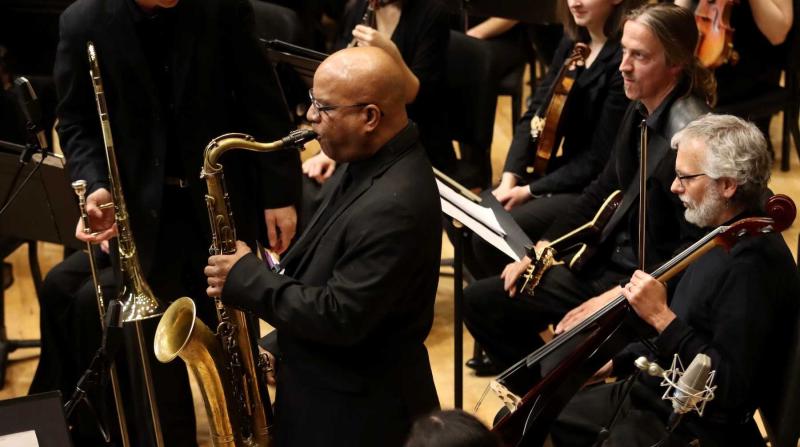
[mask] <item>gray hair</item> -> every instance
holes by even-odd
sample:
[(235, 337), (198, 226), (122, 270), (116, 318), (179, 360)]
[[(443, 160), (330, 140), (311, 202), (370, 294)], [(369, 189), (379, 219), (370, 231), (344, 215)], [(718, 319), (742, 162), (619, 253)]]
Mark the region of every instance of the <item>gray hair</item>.
[(676, 149), (681, 142), (691, 139), (698, 139), (706, 143), (708, 150), (703, 165), (703, 173), (714, 179), (724, 177), (734, 179), (739, 187), (731, 200), (749, 209), (759, 209), (762, 205), (760, 201), (769, 181), (771, 172), (771, 161), (764, 135), (754, 124), (732, 115), (721, 115), (707, 114), (688, 124), (685, 128), (674, 135), (671, 141), (672, 147)]

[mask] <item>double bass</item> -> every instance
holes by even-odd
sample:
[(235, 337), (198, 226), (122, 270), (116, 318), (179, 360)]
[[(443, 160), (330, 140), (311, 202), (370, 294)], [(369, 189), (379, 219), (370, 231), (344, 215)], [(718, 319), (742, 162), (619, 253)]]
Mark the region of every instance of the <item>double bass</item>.
[[(620, 295), (578, 325), (558, 336), (499, 375), (490, 385), (511, 411), (495, 424), (492, 431), (499, 435), (505, 446), (542, 445), (554, 420), (571, 399), (597, 371), (633, 339), (627, 330), (627, 320), (636, 316), (626, 299)], [(769, 198), (766, 208), (768, 217), (744, 218), (732, 224), (718, 227), (651, 273), (653, 277), (662, 282), (669, 280), (716, 246), (729, 250), (739, 241), (749, 237), (786, 230), (796, 218), (796, 208), (792, 200), (783, 194)]]
[(734, 4), (738, 3), (738, 0), (700, 0), (695, 12), (695, 20), (698, 28), (699, 36), (696, 55), (704, 67), (713, 69), (729, 62), (735, 64), (739, 57), (733, 46), (733, 38), (734, 30), (731, 26), (731, 14)]

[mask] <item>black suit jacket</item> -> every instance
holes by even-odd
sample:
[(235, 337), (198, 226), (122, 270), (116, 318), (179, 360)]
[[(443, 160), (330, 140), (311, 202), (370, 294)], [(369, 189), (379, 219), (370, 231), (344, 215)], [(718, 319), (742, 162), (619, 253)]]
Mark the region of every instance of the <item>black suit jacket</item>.
[[(685, 210), (677, 196), (669, 190), (675, 177), (675, 151), (669, 146), (673, 135), (691, 121), (708, 111), (707, 106), (695, 96), (681, 96), (685, 88), (678, 86), (647, 119), (648, 132), (647, 203), (648, 209), (645, 234), (646, 250), (645, 266), (649, 270), (669, 259), (680, 248), (692, 243), (701, 237), (702, 230), (687, 222), (684, 217)], [(638, 246), (637, 236), (638, 226), (637, 199), (639, 195), (639, 141), (642, 104), (634, 101), (628, 108), (620, 126), (611, 157), (600, 174), (584, 191), (575, 205), (566, 210), (547, 231), (543, 239), (552, 240), (591, 220), (605, 199), (615, 190), (622, 190), (633, 204), (624, 210), (626, 200), (609, 222), (599, 253), (589, 263), (599, 271), (603, 271), (615, 245), (617, 232), (627, 231), (635, 254)]]
[[(173, 43), (169, 55), (174, 69), (171, 75), (173, 98), (160, 98), (134, 25), (132, 0), (78, 0), (65, 10), (60, 19), (60, 36), (54, 74), (60, 99), (57, 112), (59, 119), (58, 132), (72, 178), (88, 180), (90, 192), (107, 184), (107, 166), (94, 96), (88, 72), (87, 41), (93, 41), (97, 51), (107, 102), (123, 189), (142, 262), (147, 270), (157, 252), (154, 242), (162, 207), (167, 151), (179, 151), (195, 212), (193, 218), (210, 235), (203, 199), (205, 188), (198, 176), (204, 148), (212, 138), (228, 132), (246, 132), (262, 141), (275, 139), (287, 134), (290, 125), (281, 110), (274, 79), (252, 33), (252, 8), (246, 0), (182, 1), (173, 9), (176, 17)], [(294, 204), (299, 194), (299, 157), (294, 153), (258, 154), (236, 151), (223, 158), (241, 240), (252, 240), (262, 219), (261, 209)], [(168, 126), (174, 126), (178, 147), (168, 147)], [(165, 108), (160, 101), (170, 101), (172, 108)]]
[(341, 166), (330, 181), (337, 183), (349, 175), (349, 184), (334, 206), (335, 211), (320, 219), (329, 204), (323, 204), (300, 239), (281, 262), (287, 273), (282, 276), (266, 269), (254, 255), (245, 256), (231, 269), (223, 291), (224, 302), (251, 311), (277, 328), (277, 341), (282, 356), (278, 373), (277, 422), (279, 446), (348, 445), (401, 445), (414, 418), (439, 406), (424, 341), (431, 327), (438, 276), (441, 239), (441, 209), (432, 172), (414, 125), (409, 125), (371, 159)]

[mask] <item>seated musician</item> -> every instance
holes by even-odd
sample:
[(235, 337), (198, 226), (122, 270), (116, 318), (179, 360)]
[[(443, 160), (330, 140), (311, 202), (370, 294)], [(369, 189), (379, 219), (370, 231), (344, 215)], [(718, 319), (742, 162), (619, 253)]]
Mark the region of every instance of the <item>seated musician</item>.
[[(602, 172), (569, 207), (558, 205), (560, 214), (537, 243), (539, 247), (589, 221), (612, 192), (621, 189), (631, 205), (618, 210), (606, 226), (595, 253), (579, 272), (562, 265), (553, 267), (544, 274), (532, 297), (517, 292), (517, 281), (532, 261), (529, 257), (508, 265), (500, 276), (477, 281), (465, 289), (465, 323), (498, 368), (504, 368), (537, 348), (542, 342), (537, 333), (559, 320), (571, 309), (586, 301), (580, 311), (588, 312), (618, 295), (618, 282), (630, 276), (639, 263), (649, 267), (665, 261), (682, 245), (696, 240), (700, 229), (684, 221), (682, 204), (669, 190), (674, 172), (674, 154), (668, 148), (673, 133), (707, 110), (702, 101), (711, 93), (709, 73), (697, 64), (694, 53), (698, 34), (693, 15), (682, 8), (667, 3), (643, 6), (628, 14), (621, 41), (623, 57), (620, 65), (626, 96), (633, 101), (626, 111), (616, 137), (610, 158)], [(646, 259), (638, 259), (638, 216), (640, 123), (644, 120), (647, 127), (647, 184), (646, 197), (649, 210), (645, 227)]]
[[(797, 318), (800, 283), (791, 254), (780, 234), (756, 235), (740, 241), (728, 252), (720, 247), (714, 248), (690, 265), (678, 283), (668, 306), (666, 286), (638, 269), (621, 291), (635, 312), (658, 333), (653, 342), (658, 351), (656, 357), (639, 342), (628, 346), (598, 373), (597, 380), (612, 374), (620, 378), (631, 371), (635, 357), (645, 355), (666, 369), (676, 353), (686, 366), (699, 352), (709, 356), (717, 387), (701, 418), (696, 413), (686, 414), (666, 445), (686, 445), (696, 438), (701, 446), (765, 445), (752, 418), (755, 409), (765, 403), (765, 398), (779, 392), (775, 383), (788, 358)], [(765, 140), (755, 125), (729, 115), (707, 115), (690, 124), (672, 139), (677, 154), (672, 192), (684, 203), (686, 220), (707, 229), (730, 224), (742, 218), (762, 215), (763, 198), (770, 175), (770, 162)], [(664, 437), (667, 419), (672, 410), (669, 402), (661, 399), (664, 391), (658, 378), (643, 375), (635, 379), (630, 394), (620, 393), (625, 382), (620, 381), (588, 388), (578, 393), (560, 415), (551, 432), (555, 446), (593, 446), (601, 427), (608, 425), (617, 405), (622, 404), (618, 420), (609, 428), (610, 436), (604, 445), (651, 446)]]
[(314, 77), (313, 101), (307, 115), (327, 156), (341, 164), (331, 181), (331, 192), (300, 238), (281, 261), (286, 275), (273, 273), (240, 242), (234, 255), (210, 257), (207, 269), (209, 296), (221, 296), (224, 303), (253, 312), (277, 329), (268, 350), (277, 356), (276, 446), (322, 446), (331, 444), (353, 446), (401, 446), (415, 418), (439, 407), (426, 347), (422, 344), (432, 326), (441, 244), (441, 211), (433, 174), (414, 124), (407, 119), (402, 91), (403, 72), (396, 62), (380, 48), (356, 46), (333, 54), (320, 65)]
[[(454, 170), (455, 156), (451, 142), (447, 136), (446, 116), (441, 112), (446, 73), (445, 64), (449, 39), (449, 31), (446, 13), (438, 3), (424, 0), (379, 0), (375, 11), (376, 27), (371, 27), (360, 23), (371, 0), (359, 0), (352, 3), (345, 12), (341, 34), (335, 45), (336, 49), (344, 48), (355, 40), (357, 46), (374, 46), (384, 49), (400, 63), (404, 73), (409, 117), (418, 125), (421, 141), (433, 166), (448, 172)], [(321, 184), (332, 175), (337, 163), (321, 152), (303, 163), (303, 172)]]
[[(763, 93), (778, 86), (781, 78), (781, 71), (785, 66), (788, 57), (797, 57), (797, 55), (788, 55), (789, 44), (786, 40), (794, 24), (793, 0), (745, 0), (731, 5), (729, 23), (733, 30), (733, 47), (738, 57), (719, 66), (714, 71), (718, 86), (718, 100), (716, 106), (720, 108), (745, 101), (757, 99)], [(699, 2), (695, 0), (675, 0), (676, 4), (695, 10)], [(769, 135), (769, 117), (756, 123), (765, 135)]]
[[(560, 11), (566, 32), (560, 43), (547, 73), (537, 86), (528, 110), (517, 123), (499, 185), (492, 192), (532, 240), (538, 240), (563, 208), (568, 206), (599, 173), (608, 159), (615, 135), (629, 102), (624, 93), (622, 77), (618, 69), (621, 58), (620, 36), (622, 19), (640, 0), (604, 0), (592, 2), (559, 1)], [(473, 237), (464, 258), (470, 273), (477, 279), (499, 274), (508, 261), (507, 256), (478, 237)], [(553, 87), (562, 68), (578, 42), (586, 44), (590, 50), (583, 67), (579, 66), (569, 76), (574, 76), (574, 82), (560, 115), (546, 115)], [(533, 167), (538, 144), (531, 137), (531, 120), (535, 117), (551, 119), (552, 132), (556, 132), (552, 155), (546, 172), (529, 172)], [(557, 141), (563, 136), (563, 146)]]

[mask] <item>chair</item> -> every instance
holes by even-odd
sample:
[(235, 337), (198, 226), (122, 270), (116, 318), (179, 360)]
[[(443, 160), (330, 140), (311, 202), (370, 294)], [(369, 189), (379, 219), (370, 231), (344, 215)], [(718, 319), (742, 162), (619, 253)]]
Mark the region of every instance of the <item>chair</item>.
[(257, 36), (265, 40), (278, 39), (291, 43), (299, 45), (305, 45), (302, 25), (299, 16), (292, 10), (286, 7), (260, 0), (249, 0), (254, 10), (255, 20), (255, 28)]
[(775, 396), (770, 396), (767, 403), (761, 406), (760, 411), (771, 447), (797, 447), (800, 436), (800, 325), (796, 325), (794, 338), (788, 346), (792, 346), (791, 356), (782, 374), (778, 377), (780, 384), (774, 391)]
[[(40, 346), (40, 340), (12, 340), (8, 339), (5, 326), (4, 297), (4, 290), (12, 285), (13, 281), (13, 274), (9, 273), (9, 278), (7, 282), (5, 276), (5, 271), (2, 273), (4, 277), (0, 286), (0, 390), (4, 386), (6, 370), (9, 360), (8, 355), (18, 349), (29, 348), (35, 348)], [(10, 237), (4, 236), (0, 238), (0, 256), (4, 259), (24, 243), (28, 243), (28, 255), (31, 274), (37, 296), (41, 286), (42, 280), (37, 253), (37, 241), (26, 241)]]
[(491, 162), (490, 155), (497, 98), (496, 82), (493, 78), (492, 68), (491, 47), (487, 42), (467, 36), (461, 32), (451, 31), (447, 55), (446, 96), (445, 112), (448, 116), (450, 137), (460, 143), (461, 157), (459, 164), (460, 180), (468, 187), (488, 188), (491, 183)]
[(307, 87), (295, 72), (288, 67), (269, 58), (266, 42), (275, 39), (301, 46), (307, 44), (302, 23), (297, 13), (289, 8), (259, 0), (249, 0), (254, 10), (256, 35), (262, 43), (262, 49), (266, 57), (270, 62), (287, 115), (293, 123), (298, 124), (305, 114), (305, 105), (307, 101)]
[(511, 122), (512, 130), (512, 136), (516, 125), (520, 118), (521, 114), (523, 91), (523, 80), (526, 64), (521, 64), (512, 71), (508, 73), (500, 80), (498, 85), (497, 94), (501, 96), (507, 95), (511, 97), (512, 118)]
[(788, 171), (790, 167), (791, 145), (793, 140), (799, 159), (800, 157), (800, 100), (800, 31), (797, 24), (800, 19), (800, 0), (794, 0), (794, 25), (786, 40), (786, 49), (787, 59), (784, 63), (784, 86), (773, 87), (756, 98), (718, 108), (715, 112), (722, 113), (728, 113), (754, 120), (769, 118), (776, 113), (783, 112), (781, 154), (781, 171)]
[[(766, 401), (759, 409), (767, 433), (767, 437), (772, 447), (797, 447), (800, 436), (800, 317), (795, 328), (794, 340), (788, 340), (782, 341), (792, 347), (790, 356), (784, 368), (776, 378), (781, 381), (766, 397)], [(800, 235), (798, 235), (797, 254), (797, 261), (800, 261)], [(798, 262), (798, 274), (800, 274), (800, 262)]]

